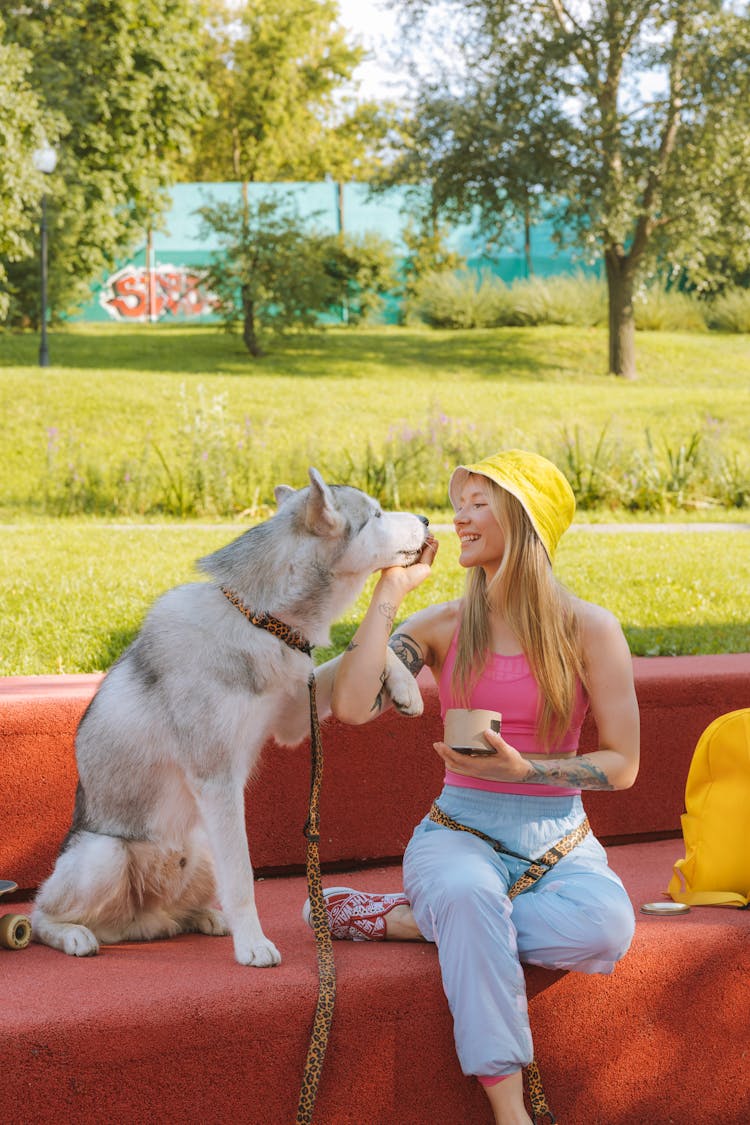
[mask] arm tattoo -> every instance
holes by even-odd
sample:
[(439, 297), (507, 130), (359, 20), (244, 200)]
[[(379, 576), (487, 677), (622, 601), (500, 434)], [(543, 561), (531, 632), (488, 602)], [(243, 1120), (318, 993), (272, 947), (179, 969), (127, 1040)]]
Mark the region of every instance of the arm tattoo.
[(528, 772), (521, 780), (525, 783), (556, 785), (587, 790), (615, 790), (603, 770), (582, 758), (567, 760), (554, 760), (549, 762), (537, 761), (528, 761)]
[(389, 643), (389, 647), (412, 675), (416, 677), (425, 662), (421, 647), (417, 641), (407, 633), (399, 632), (392, 637)]
[(387, 676), (385, 668), (381, 673), (380, 678), (380, 688), (371, 708), (371, 712), (376, 712), (380, 713), (382, 711), (383, 703), (383, 692)]
[(358, 647), (357, 643), (353, 640), (349, 642), (345, 651), (348, 652), (352, 651)]

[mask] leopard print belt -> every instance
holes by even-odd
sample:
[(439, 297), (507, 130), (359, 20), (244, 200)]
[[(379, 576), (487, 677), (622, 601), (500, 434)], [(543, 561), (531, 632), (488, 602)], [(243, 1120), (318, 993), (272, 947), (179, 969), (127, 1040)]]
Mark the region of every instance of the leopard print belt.
[[(447, 828), (470, 833), (491, 846), (495, 852), (512, 856), (529, 864), (528, 869), (508, 888), (508, 897), (512, 899), (536, 883), (561, 859), (572, 851), (590, 833), (590, 825), (587, 816), (578, 825), (537, 859), (531, 859), (509, 849), (500, 841), (476, 829), (459, 822), (448, 816), (435, 801), (429, 812), (429, 820)], [(538, 1065), (533, 1059), (528, 1067), (524, 1068), (532, 1111), (534, 1125), (546, 1119), (553, 1125), (556, 1121), (547, 1101)]]
[(442, 826), (456, 830), (467, 832), (489, 844), (496, 852), (512, 856), (529, 864), (528, 868), (508, 890), (508, 897), (512, 899), (530, 887), (546, 874), (556, 863), (576, 847), (590, 833), (590, 824), (586, 816), (579, 825), (550, 848), (540, 857), (534, 860), (513, 851), (508, 848), (500, 841), (478, 830), (463, 824), (451, 818), (434, 801), (429, 812), (429, 819)]

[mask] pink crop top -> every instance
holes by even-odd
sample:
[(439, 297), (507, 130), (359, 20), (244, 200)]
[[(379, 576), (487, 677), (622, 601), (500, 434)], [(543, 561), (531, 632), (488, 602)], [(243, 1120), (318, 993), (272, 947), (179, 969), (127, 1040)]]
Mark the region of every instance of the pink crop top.
[[(472, 690), (469, 702), (470, 707), (494, 710), (502, 714), (502, 734), (504, 739), (521, 753), (554, 755), (578, 749), (580, 731), (589, 705), (582, 686), (578, 683), (576, 701), (571, 725), (562, 739), (547, 752), (538, 743), (535, 730), (539, 699), (539, 690), (524, 654), (507, 656), (492, 653), (480, 678)], [(580, 794), (580, 789), (538, 784), (521, 784), (498, 782), (464, 776), (446, 768), (445, 781), (447, 785), (529, 796), (568, 796)], [(451, 681), (455, 660), (458, 634), (457, 629), (452, 639), (440, 676), (439, 691), (442, 718), (449, 708), (460, 706), (453, 699)]]

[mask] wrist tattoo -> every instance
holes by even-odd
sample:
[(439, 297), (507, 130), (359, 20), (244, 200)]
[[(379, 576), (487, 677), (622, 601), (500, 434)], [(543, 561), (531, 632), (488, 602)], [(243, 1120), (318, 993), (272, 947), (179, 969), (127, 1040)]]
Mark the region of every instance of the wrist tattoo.
[(556, 785), (587, 790), (613, 791), (614, 787), (602, 769), (583, 759), (565, 761), (555, 760), (549, 762), (535, 761), (528, 761), (528, 771), (521, 781), (525, 783)]
[(380, 688), (371, 708), (371, 712), (381, 712), (383, 705), (383, 696), (387, 675), (386, 669), (383, 669), (380, 676)]
[(397, 609), (397, 607), (389, 603), (385, 602), (378, 604), (378, 612), (385, 617), (389, 625), (389, 630), (393, 625)]
[(412, 675), (416, 677), (425, 662), (421, 647), (408, 633), (400, 632), (392, 637), (389, 643), (389, 647)]

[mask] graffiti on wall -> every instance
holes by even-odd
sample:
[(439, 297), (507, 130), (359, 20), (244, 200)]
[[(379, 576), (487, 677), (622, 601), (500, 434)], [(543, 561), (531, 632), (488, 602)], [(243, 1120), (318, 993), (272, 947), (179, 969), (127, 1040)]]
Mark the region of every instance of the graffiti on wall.
[(108, 276), (99, 294), (99, 303), (113, 319), (129, 321), (155, 321), (169, 317), (184, 319), (194, 318), (215, 312), (219, 300), (207, 287), (204, 273), (191, 267), (162, 265), (149, 269), (144, 266), (129, 265)]

